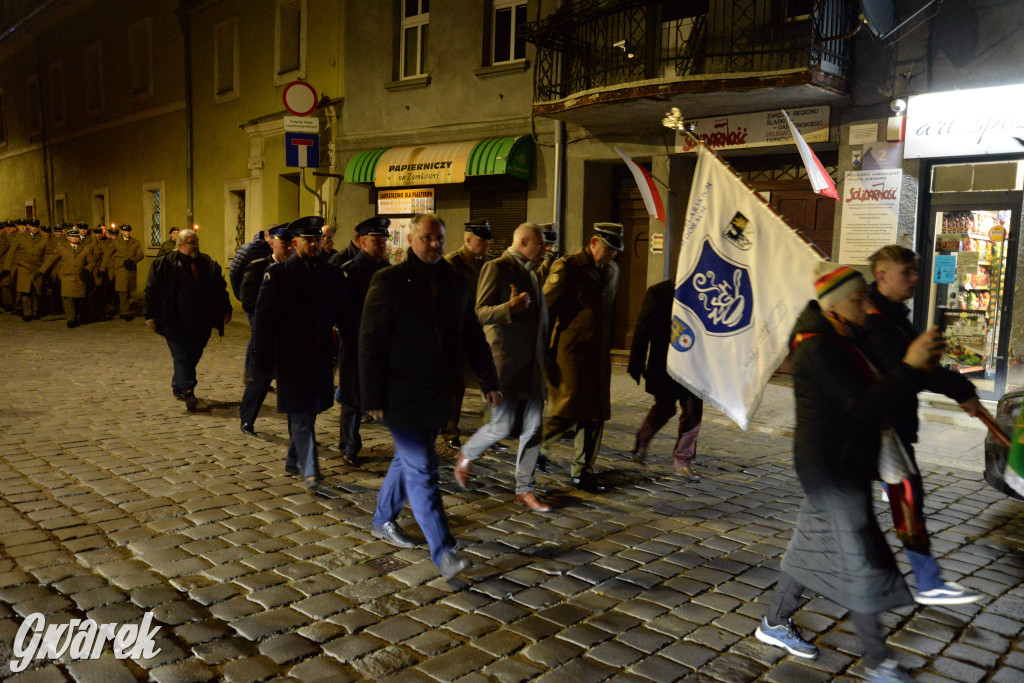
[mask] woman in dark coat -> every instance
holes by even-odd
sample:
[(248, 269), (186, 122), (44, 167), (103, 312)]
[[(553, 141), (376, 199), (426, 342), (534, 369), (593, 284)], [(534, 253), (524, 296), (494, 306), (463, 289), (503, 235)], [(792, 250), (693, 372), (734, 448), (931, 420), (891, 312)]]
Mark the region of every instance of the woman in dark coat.
[(876, 477), (881, 428), (887, 411), (921, 384), (921, 374), (936, 366), (942, 339), (932, 330), (915, 339), (901, 362), (883, 375), (878, 373), (862, 352), (861, 330), (871, 304), (863, 275), (849, 267), (822, 262), (816, 274), (817, 301), (810, 301), (795, 325), (792, 341), (797, 423), (794, 445), (795, 468), (806, 497), (800, 511), (797, 528), (781, 563), (782, 573), (770, 607), (755, 635), (759, 639), (801, 657), (816, 658), (817, 648), (800, 637), (790, 619), (800, 604), (804, 587), (850, 610), (863, 649), (865, 667), (872, 681), (907, 681), (881, 636), (877, 613), (913, 602), (873, 512), (871, 485)]

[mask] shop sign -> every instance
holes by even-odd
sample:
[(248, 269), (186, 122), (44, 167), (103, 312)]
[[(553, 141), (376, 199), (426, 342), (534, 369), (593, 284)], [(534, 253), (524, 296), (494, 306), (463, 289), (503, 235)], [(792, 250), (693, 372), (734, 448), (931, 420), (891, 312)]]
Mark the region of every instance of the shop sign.
[(906, 126), (905, 158), (927, 158), (1024, 152), (1024, 147), (1018, 138), (1024, 138), (1024, 109), (1020, 106), (1024, 98), (1024, 85), (1007, 86), (918, 95), (909, 97)]
[(377, 215), (400, 215), (433, 212), (435, 208), (435, 188), (417, 188), (415, 189), (383, 189), (378, 191), (377, 200)]
[(994, 242), (1000, 242), (1004, 239), (1006, 230), (1004, 226), (997, 226), (990, 229), (989, 234), (989, 239)]
[(461, 142), (391, 148), (383, 154), (377, 164), (374, 182), (377, 187), (393, 187), (460, 183), (464, 182), (467, 163), (471, 152), (478, 140)]
[(864, 265), (868, 263), (870, 255), (882, 247), (896, 242), (898, 223), (899, 202), (902, 173), (901, 169), (879, 169), (848, 172), (845, 177), (841, 224), (839, 262), (852, 265)]
[[(713, 117), (687, 121), (695, 126), (693, 134), (712, 150), (732, 149), (795, 144), (781, 110)], [(830, 108), (827, 104), (817, 106), (788, 109), (787, 112), (800, 133), (808, 143), (829, 141), (829, 126)], [(683, 133), (677, 131), (676, 152), (691, 152), (695, 147)]]

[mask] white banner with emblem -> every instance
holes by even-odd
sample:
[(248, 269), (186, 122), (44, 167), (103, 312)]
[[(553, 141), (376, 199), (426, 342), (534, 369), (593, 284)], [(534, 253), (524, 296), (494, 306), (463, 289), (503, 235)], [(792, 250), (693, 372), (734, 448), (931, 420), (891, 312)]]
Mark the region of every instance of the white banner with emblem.
[(769, 378), (787, 354), (790, 330), (809, 299), (815, 298), (812, 269), (822, 259), (714, 154), (701, 146), (683, 229), (681, 250), (675, 280), (671, 342), (668, 354), (668, 370), (675, 379), (746, 429), (749, 425)]

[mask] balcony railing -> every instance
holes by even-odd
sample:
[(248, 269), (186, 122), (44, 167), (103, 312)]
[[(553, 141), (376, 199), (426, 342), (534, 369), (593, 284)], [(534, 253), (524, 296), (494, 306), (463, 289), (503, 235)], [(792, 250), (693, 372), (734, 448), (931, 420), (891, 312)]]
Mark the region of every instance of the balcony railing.
[(535, 74), (535, 102), (548, 102), (593, 89), (633, 84), (642, 81), (725, 77), (738, 74), (761, 75), (809, 68), (842, 78), (850, 74), (850, 39), (845, 37), (856, 27), (856, 1), (844, 0), (578, 0), (546, 18), (525, 26), (526, 39), (538, 46)]

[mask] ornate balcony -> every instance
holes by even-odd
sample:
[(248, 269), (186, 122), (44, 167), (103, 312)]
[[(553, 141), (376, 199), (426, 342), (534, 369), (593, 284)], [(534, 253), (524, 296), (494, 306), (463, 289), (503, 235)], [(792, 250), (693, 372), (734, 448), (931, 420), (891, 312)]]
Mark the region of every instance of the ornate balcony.
[(680, 107), (686, 115), (709, 115), (767, 107), (833, 103), (845, 97), (851, 65), (851, 33), (857, 24), (857, 2), (848, 0), (578, 0), (542, 20), (526, 25), (527, 40), (538, 46), (535, 74), (534, 113), (592, 125), (621, 125), (623, 108), (611, 113), (606, 105), (630, 102), (633, 114), (639, 108), (663, 113), (667, 104)]

